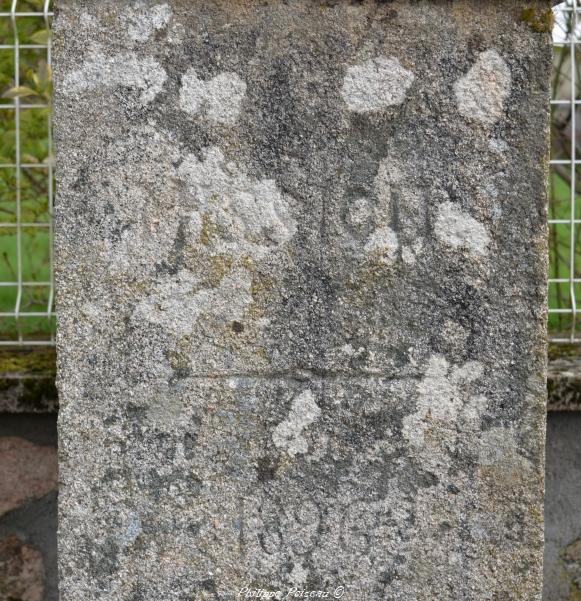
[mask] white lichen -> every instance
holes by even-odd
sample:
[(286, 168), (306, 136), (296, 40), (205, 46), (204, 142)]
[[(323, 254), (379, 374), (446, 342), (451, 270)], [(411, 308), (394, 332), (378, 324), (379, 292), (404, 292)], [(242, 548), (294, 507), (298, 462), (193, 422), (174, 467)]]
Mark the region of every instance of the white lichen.
[(388, 225), (377, 229), (370, 235), (364, 247), (364, 251), (374, 259), (383, 264), (390, 265), (394, 263), (397, 257), (398, 243), (397, 235)]
[(272, 435), (272, 439), (276, 447), (285, 451), (292, 457), (300, 453), (303, 454), (308, 451), (308, 443), (303, 434), (303, 430), (309, 426), (317, 420), (321, 412), (320, 408), (316, 404), (314, 396), (311, 390), (306, 390), (293, 399), (290, 411), (286, 419), (277, 426)]
[(221, 73), (212, 79), (205, 81), (199, 78), (194, 68), (190, 68), (183, 76), (179, 99), (180, 108), (192, 116), (202, 116), (214, 123), (231, 125), (237, 120), (246, 91), (246, 84), (236, 73), (230, 72)]
[(129, 38), (137, 42), (144, 42), (148, 40), (154, 32), (165, 28), (171, 19), (172, 13), (170, 6), (166, 3), (152, 6), (148, 6), (142, 1), (136, 3), (124, 11), (121, 17), (122, 22), (126, 28)]
[(369, 200), (363, 196), (354, 200), (349, 207), (348, 218), (350, 223), (354, 229), (358, 230), (364, 227), (369, 221), (373, 213)]
[(505, 103), (510, 93), (512, 80), (510, 68), (501, 56), (494, 50), (489, 50), (482, 53), (467, 74), (455, 83), (454, 88), (459, 112), (465, 117), (491, 126), (500, 119), (504, 112)]
[(411, 266), (415, 265), (416, 261), (418, 257), (421, 253), (423, 249), (423, 242), (421, 238), (415, 241), (411, 246), (404, 245), (402, 248), (402, 259), (404, 263)]
[(178, 170), (178, 175), (187, 185), (197, 205), (191, 221), (191, 231), (195, 243), (212, 247), (213, 251), (239, 258), (244, 254), (258, 260), (277, 247), (289, 241), (296, 232), (296, 223), (291, 215), (287, 201), (277, 187), (274, 180), (251, 178), (235, 164), (226, 161), (220, 148), (211, 147), (200, 162), (193, 154), (187, 157)]
[(416, 259), (411, 247), (407, 246), (403, 246), (402, 249), (402, 259), (405, 264), (410, 265), (414, 265), (416, 261)]
[(397, 58), (380, 56), (348, 68), (346, 73), (341, 91), (342, 96), (350, 110), (359, 113), (363, 113), (380, 110), (387, 107), (402, 104), (408, 91), (414, 80), (414, 75), (403, 67)]
[(135, 54), (129, 53), (107, 56), (100, 52), (96, 52), (85, 61), (80, 68), (65, 75), (63, 79), (62, 92), (66, 95), (75, 95), (97, 90), (103, 92), (112, 88), (122, 87), (141, 91), (140, 102), (144, 105), (150, 103), (160, 93), (167, 78), (165, 70), (152, 57), (139, 57)]
[(488, 233), (484, 225), (472, 217), (466, 212), (461, 209), (454, 203), (448, 201), (441, 204), (438, 208), (438, 213), (435, 224), (435, 233), (438, 240), (445, 246), (454, 250), (463, 251), (476, 256), (481, 256), (486, 255), (491, 241)]
[(303, 586), (307, 582), (309, 574), (309, 570), (303, 566), (302, 562), (298, 561), (293, 566), (293, 568), (289, 575), (289, 579), (292, 584), (296, 586)]
[(197, 323), (202, 317), (215, 319), (222, 323), (228, 323), (234, 320), (243, 320), (245, 311), (252, 302), (251, 287), (252, 279), (248, 270), (238, 269), (226, 275), (216, 288), (202, 288), (197, 277), (188, 270), (182, 270), (175, 275), (166, 277), (155, 286), (149, 295), (138, 304), (134, 315), (150, 323), (159, 325), (177, 337), (192, 335)]
[(440, 335), (443, 341), (455, 348), (462, 348), (468, 339), (469, 333), (462, 325), (447, 318), (443, 323)]
[(508, 144), (504, 140), (497, 138), (493, 138), (489, 140), (489, 147), (491, 151), (495, 153), (500, 155), (506, 152), (509, 148)]
[(120, 537), (120, 542), (124, 547), (134, 542), (141, 533), (142, 529), (140, 517), (137, 513), (133, 512), (129, 512), (127, 519), (127, 524), (125, 530)]
[(466, 391), (468, 385), (482, 376), (484, 367), (478, 362), (469, 362), (461, 366), (451, 366), (443, 356), (435, 355), (429, 359), (424, 376), (417, 386), (417, 402), (416, 411), (404, 418), (402, 431), (405, 438), (414, 446), (421, 447), (425, 444), (426, 433), (430, 430), (437, 432), (437, 436), (431, 435), (429, 444), (438, 446), (447, 442), (451, 437), (455, 437), (457, 428), (462, 424), (458, 421), (462, 418), (464, 424), (474, 425), (481, 417), (488, 401), (480, 395), (473, 395)]
[[(243, 321), (247, 310), (254, 300), (251, 292), (253, 277), (249, 260), (260, 260), (290, 240), (296, 231), (296, 222), (291, 216), (287, 202), (273, 180), (251, 178), (236, 164), (227, 161), (219, 148), (209, 148), (200, 160), (189, 154), (171, 176), (185, 183), (180, 190), (183, 209), (178, 212), (169, 207), (160, 223), (156, 223), (160, 215), (155, 213), (155, 222), (136, 235), (131, 235), (132, 244), (126, 247), (123, 233), (113, 250), (121, 248), (132, 260), (136, 256), (143, 262), (148, 256), (148, 233), (157, 250), (162, 238), (171, 249), (181, 227), (182, 242), (188, 255), (196, 257), (197, 265), (190, 262), (176, 273), (159, 278), (146, 297), (137, 306), (134, 313), (135, 319), (158, 325), (177, 338), (188, 336), (199, 330), (200, 323), (229, 324), (233, 321)], [(138, 216), (147, 211), (151, 204), (140, 198), (135, 209)], [(123, 267), (129, 270), (132, 264), (129, 260)]]

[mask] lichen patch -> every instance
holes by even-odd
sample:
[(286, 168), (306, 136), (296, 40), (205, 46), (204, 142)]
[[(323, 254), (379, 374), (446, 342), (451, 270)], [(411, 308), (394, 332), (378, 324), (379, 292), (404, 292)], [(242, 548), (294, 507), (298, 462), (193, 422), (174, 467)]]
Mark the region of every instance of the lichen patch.
[(146, 42), (155, 32), (165, 28), (171, 19), (172, 13), (170, 6), (166, 3), (156, 5), (149, 7), (144, 2), (140, 1), (128, 8), (122, 16), (121, 19), (127, 30), (127, 34), (133, 41), (140, 42)]
[(349, 223), (354, 230), (357, 231), (364, 229), (371, 219), (373, 214), (373, 211), (368, 198), (361, 197), (356, 199), (350, 204), (348, 216)]
[(475, 256), (485, 256), (488, 252), (488, 248), (491, 242), (490, 237), (484, 225), (472, 217), (466, 212), (461, 209), (454, 203), (448, 201), (443, 203), (439, 206), (435, 226), (435, 233), (438, 240), (445, 246), (453, 250), (462, 251)]
[(418, 238), (413, 244), (409, 246), (405, 245), (402, 248), (402, 259), (404, 263), (411, 266), (415, 265), (416, 262), (423, 249), (423, 242), (421, 238)]
[(179, 99), (180, 108), (190, 115), (195, 116), (202, 116), (214, 123), (230, 125), (234, 124), (237, 120), (246, 91), (246, 84), (236, 73), (230, 72), (221, 73), (212, 79), (205, 81), (199, 78), (194, 68), (190, 68), (183, 76)]
[(370, 235), (365, 245), (364, 250), (369, 256), (375, 259), (379, 262), (386, 265), (390, 265), (394, 263), (397, 257), (397, 253), (399, 245), (397, 235), (390, 227), (385, 226), (377, 229)]
[(129, 545), (135, 541), (142, 531), (142, 527), (140, 517), (136, 512), (129, 512), (127, 519), (127, 523), (124, 531), (120, 537), (120, 541), (123, 546)]
[(350, 110), (359, 113), (365, 113), (380, 110), (390, 106), (403, 104), (407, 93), (415, 78), (413, 74), (402, 66), (397, 58), (379, 56), (348, 68), (346, 73), (341, 91), (341, 95)]
[(293, 568), (289, 576), (290, 581), (296, 586), (301, 586), (305, 584), (308, 580), (309, 572), (299, 560), (298, 562), (293, 565)]
[(298, 454), (305, 454), (308, 450), (308, 443), (303, 434), (304, 429), (316, 421), (320, 415), (321, 411), (315, 400), (312, 390), (305, 390), (292, 401), (291, 409), (286, 419), (277, 426), (272, 435), (272, 439), (276, 447), (285, 451), (292, 457)]
[(275, 181), (270, 179), (257, 179), (250, 177), (237, 165), (227, 162), (221, 150), (215, 146), (206, 151), (204, 158), (200, 161), (193, 154), (187, 157), (178, 170), (178, 175), (187, 185), (198, 206), (191, 219), (191, 233), (196, 244), (212, 247), (212, 251), (238, 258), (245, 254), (255, 259), (263, 258), (271, 251), (289, 241), (296, 232), (296, 223), (291, 215), (288, 202), (277, 187)]
[(179, 338), (193, 333), (197, 322), (203, 315), (225, 324), (235, 320), (242, 320), (245, 311), (252, 302), (251, 287), (252, 280), (249, 272), (243, 269), (233, 271), (223, 278), (217, 288), (201, 288), (197, 277), (189, 271), (183, 270), (174, 276), (168, 276), (155, 286), (148, 297), (141, 301), (136, 308), (135, 315), (148, 322), (159, 325)]
[(494, 50), (489, 50), (482, 53), (467, 74), (455, 83), (454, 88), (459, 112), (468, 119), (477, 121), (487, 125), (493, 125), (503, 116), (505, 103), (510, 93), (512, 80), (510, 68), (501, 56)]
[(160, 326), (177, 339), (190, 335), (198, 329), (201, 320), (225, 327), (233, 322), (243, 321), (250, 306), (254, 302), (252, 263), (264, 258), (290, 240), (296, 232), (296, 223), (291, 214), (287, 199), (279, 190), (274, 180), (251, 178), (240, 165), (227, 161), (220, 149), (213, 147), (206, 150), (200, 160), (194, 155), (187, 155), (174, 174), (184, 183), (186, 188), (184, 200), (188, 212), (179, 220), (173, 217), (174, 224), (179, 224), (181, 251), (189, 258), (178, 272), (161, 277), (135, 309), (134, 318)]
[(478, 362), (472, 361), (460, 366), (452, 366), (442, 355), (435, 355), (430, 358), (423, 377), (417, 385), (417, 400), (416, 411), (404, 418), (402, 433), (411, 445), (424, 451), (426, 461), (430, 461), (431, 456), (442, 455), (442, 451), (455, 441), (459, 428), (467, 432), (477, 429), (481, 418), (487, 407), (487, 399), (481, 395), (472, 393), (470, 385), (483, 375), (483, 366)]
[(62, 93), (68, 96), (80, 94), (91, 91), (122, 87), (141, 91), (140, 100), (142, 106), (152, 102), (161, 91), (167, 78), (166, 72), (157, 61), (150, 57), (140, 57), (131, 53), (127, 53), (108, 56), (100, 52), (96, 52), (85, 61), (80, 68), (65, 75), (62, 84)]

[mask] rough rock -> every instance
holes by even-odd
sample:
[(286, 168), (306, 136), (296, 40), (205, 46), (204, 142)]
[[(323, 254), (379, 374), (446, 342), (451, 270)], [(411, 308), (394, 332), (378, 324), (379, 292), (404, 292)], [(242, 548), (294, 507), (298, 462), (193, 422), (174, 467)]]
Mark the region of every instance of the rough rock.
[(62, 600), (233, 599), (263, 591), (282, 596), (290, 590), (341, 592), (346, 600), (540, 600), (543, 534), (543, 455), (546, 385), (546, 201), (550, 36), (532, 31), (521, 12), (536, 2), (490, 0), (364, 2), (296, 0), (290, 2), (59, 0), (55, 30), (56, 138), (57, 144), (56, 271), (59, 320), (60, 563)]
[(0, 541), (0, 598), (4, 601), (43, 601), (44, 589), (44, 568), (41, 553), (32, 547), (23, 543), (16, 535), (12, 535)]
[(38, 499), (57, 488), (58, 479), (57, 472), (57, 453), (56, 448), (49, 446), (39, 446), (18, 437), (0, 437), (0, 516), (17, 507), (27, 500)]

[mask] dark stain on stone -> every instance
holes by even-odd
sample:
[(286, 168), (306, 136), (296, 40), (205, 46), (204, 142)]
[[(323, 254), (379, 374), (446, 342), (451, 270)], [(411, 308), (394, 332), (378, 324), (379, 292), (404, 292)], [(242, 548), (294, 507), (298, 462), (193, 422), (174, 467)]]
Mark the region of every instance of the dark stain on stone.
[(191, 368), (188, 366), (180, 366), (176, 368), (175, 367), (173, 374), (173, 378), (176, 379), (185, 379), (191, 376), (192, 372)]
[(424, 472), (418, 475), (416, 482), (417, 486), (423, 488), (429, 488), (435, 486), (439, 483), (439, 478), (434, 474), (430, 472)]
[(201, 529), (201, 524), (199, 523), (192, 523), (187, 526), (187, 531), (191, 534), (195, 536), (197, 536), (199, 533)]
[(167, 262), (164, 261), (156, 265), (156, 275), (166, 274), (172, 276), (177, 274), (184, 265), (184, 253), (187, 242), (187, 218), (181, 218), (171, 252)]
[(388, 569), (390, 570), (386, 570), (381, 573), (378, 579), (379, 583), (386, 585), (390, 584), (394, 579), (396, 574), (394, 570), (392, 569)]
[(107, 468), (104, 473), (102, 477), (102, 481), (105, 483), (109, 483), (113, 482), (117, 480), (119, 476), (119, 470), (112, 468)]
[(207, 579), (200, 582), (199, 585), (202, 590), (216, 594), (216, 585), (215, 580), (210, 578), (211, 579)]
[(147, 474), (144, 486), (151, 498), (158, 502), (163, 501), (164, 498), (170, 495), (170, 489), (171, 485), (175, 485), (179, 489), (187, 490), (187, 496), (190, 498), (199, 496), (202, 486), (202, 482), (198, 479), (175, 471), (167, 475), (161, 474), (155, 469), (151, 469)]
[(126, 408), (126, 414), (128, 418), (135, 421), (139, 423), (145, 419), (146, 413), (147, 411), (145, 407), (136, 405), (129, 403)]
[(111, 228), (109, 237), (112, 242), (116, 244), (120, 243), (123, 235), (126, 231), (130, 229), (131, 225), (126, 223), (127, 224), (122, 224), (117, 221)]
[(453, 484), (449, 484), (451, 485), (448, 485), (446, 490), (450, 493), (456, 495), (460, 492), (460, 489), (456, 486)]
[(267, 456), (265, 456), (258, 459), (257, 464), (257, 477), (260, 482), (267, 482), (275, 479), (279, 463), (279, 459)]
[(188, 432), (183, 436), (184, 454), (187, 459), (193, 459), (195, 455), (195, 448), (197, 444), (198, 434), (197, 432)]
[(82, 191), (88, 187), (88, 178), (89, 170), (88, 166), (84, 166), (79, 168), (77, 177), (71, 186), (71, 189), (75, 191)]
[(441, 533), (445, 533), (450, 531), (451, 529), (452, 531), (452, 525), (448, 522), (443, 522), (439, 524), (439, 530)]
[(233, 331), (236, 333), (242, 333), (244, 330), (245, 329), (243, 324), (241, 322), (235, 321), (233, 321), (231, 326)]

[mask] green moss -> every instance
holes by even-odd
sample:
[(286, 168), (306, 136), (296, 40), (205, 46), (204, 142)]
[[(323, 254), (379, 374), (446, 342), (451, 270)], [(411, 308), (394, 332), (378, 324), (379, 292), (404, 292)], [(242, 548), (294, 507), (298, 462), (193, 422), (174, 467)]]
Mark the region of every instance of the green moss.
[(581, 601), (581, 591), (575, 583), (573, 582), (571, 585), (569, 596), (567, 601)]
[(552, 360), (564, 358), (581, 357), (581, 345), (577, 344), (550, 344), (549, 347), (548, 354), (549, 360)]
[(54, 349), (40, 349), (38, 350), (4, 350), (0, 351), (0, 374), (16, 373), (21, 374), (45, 374), (49, 376), (54, 376), (56, 372), (56, 354)]
[(552, 32), (554, 24), (554, 15), (552, 9), (540, 9), (532, 7), (522, 9), (521, 20), (527, 23), (532, 30), (538, 33), (547, 33)]
[(9, 405), (14, 405), (18, 411), (43, 411), (55, 409), (58, 394), (55, 385), (56, 357), (54, 349), (20, 350), (0, 350), (0, 390), (8, 401)]

